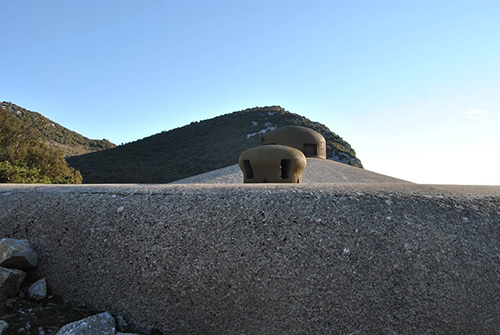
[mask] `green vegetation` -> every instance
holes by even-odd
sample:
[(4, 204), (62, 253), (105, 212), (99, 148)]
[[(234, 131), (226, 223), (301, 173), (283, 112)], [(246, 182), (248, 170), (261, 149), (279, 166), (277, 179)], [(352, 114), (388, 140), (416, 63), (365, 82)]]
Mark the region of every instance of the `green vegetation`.
[(291, 113), (278, 106), (255, 108), (220, 116), (212, 119), (192, 123), (186, 126), (151, 136), (144, 139), (108, 150), (68, 158), (68, 164), (81, 171), (84, 183), (161, 183), (168, 182), (231, 165), (237, 164), (239, 155), (245, 150), (260, 144), (260, 135), (266, 130), (287, 125), (295, 125), (307, 127), (316, 130), (324, 136), (327, 142), (327, 158), (362, 168), (361, 164), (354, 151), (347, 142), (323, 125), (296, 114)]
[(81, 171), (84, 183), (164, 183), (235, 164), (243, 151), (260, 144), (260, 136), (267, 131), (287, 125), (295, 125), (307, 127), (317, 131), (325, 137), (327, 144), (327, 158), (362, 168), (362, 164), (349, 144), (322, 124), (310, 120), (302, 116), (291, 113), (278, 106), (249, 109), (224, 115), (211, 119), (192, 123), (186, 126), (157, 134), (138, 141), (117, 147), (107, 140), (98, 141), (89, 139), (65, 128), (39, 114), (7, 102), (1, 102), (0, 109), (0, 182), (33, 183), (82, 183)]
[(116, 147), (116, 145), (107, 140), (91, 140), (54, 122), (40, 114), (18, 106), (8, 102), (2, 102), (0, 105), (1, 108), (9, 112), (15, 117), (21, 121), (34, 132), (33, 135), (36, 139), (52, 148), (58, 149), (62, 151), (66, 157), (104, 150)]
[(0, 182), (27, 183), (81, 183), (82, 179), (81, 174), (73, 168), (69, 167), (61, 151), (51, 148), (37, 139), (38, 134), (26, 120), (16, 118), (6, 109), (0, 108)]

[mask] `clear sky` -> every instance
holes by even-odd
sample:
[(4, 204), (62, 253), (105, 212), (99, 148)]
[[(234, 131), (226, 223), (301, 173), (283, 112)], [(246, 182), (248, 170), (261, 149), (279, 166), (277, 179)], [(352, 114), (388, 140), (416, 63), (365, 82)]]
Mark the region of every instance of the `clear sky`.
[(94, 139), (106, 138), (117, 144), (129, 142), (196, 121), (252, 107), (276, 105), (325, 124), (353, 146), (366, 169), (419, 183), (500, 185), (500, 0), (366, 0), (245, 0), (105, 0), (14, 0), (0, 0), (0, 42), (0, 99), (39, 112), (66, 127)]

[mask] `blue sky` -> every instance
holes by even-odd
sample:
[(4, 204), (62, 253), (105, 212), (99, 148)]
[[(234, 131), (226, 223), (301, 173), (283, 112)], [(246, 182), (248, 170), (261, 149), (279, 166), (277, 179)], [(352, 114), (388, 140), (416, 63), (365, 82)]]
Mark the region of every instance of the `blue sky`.
[(263, 1), (195, 0), (173, 1), (146, 0), (68, 1), (0, 0), (2, 18), (0, 63), (1, 67), (0, 98), (41, 113), (53, 120), (90, 138), (106, 138), (117, 144), (129, 142), (196, 121), (251, 107), (276, 105), (325, 124), (351, 144), (366, 169), (420, 183), (500, 185), (500, 1), (430, 1), (323, 1), (269, 0)]

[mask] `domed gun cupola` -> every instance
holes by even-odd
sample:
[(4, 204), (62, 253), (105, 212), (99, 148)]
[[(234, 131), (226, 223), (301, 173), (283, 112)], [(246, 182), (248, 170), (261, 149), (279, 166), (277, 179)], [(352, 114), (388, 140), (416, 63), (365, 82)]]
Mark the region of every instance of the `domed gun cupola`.
[(319, 133), (309, 128), (298, 126), (286, 126), (274, 130), (267, 133), (261, 137), (261, 145), (267, 145), (274, 144), (283, 145), (295, 148), (299, 150), (307, 157), (326, 159), (326, 142), (323, 136)]
[(282, 145), (268, 145), (251, 148), (245, 151), (239, 156), (239, 166), (244, 175), (244, 183), (300, 183), (302, 180), (302, 173), (307, 165), (307, 160), (303, 153), (297, 149)]

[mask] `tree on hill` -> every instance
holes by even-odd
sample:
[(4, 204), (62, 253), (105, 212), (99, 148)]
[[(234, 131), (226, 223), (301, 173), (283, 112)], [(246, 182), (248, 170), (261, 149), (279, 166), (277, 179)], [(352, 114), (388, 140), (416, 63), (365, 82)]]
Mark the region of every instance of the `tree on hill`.
[(82, 179), (81, 174), (73, 168), (68, 166), (61, 151), (53, 149), (36, 139), (36, 132), (24, 122), (16, 118), (9, 112), (0, 108), (0, 182), (27, 183), (81, 183)]

